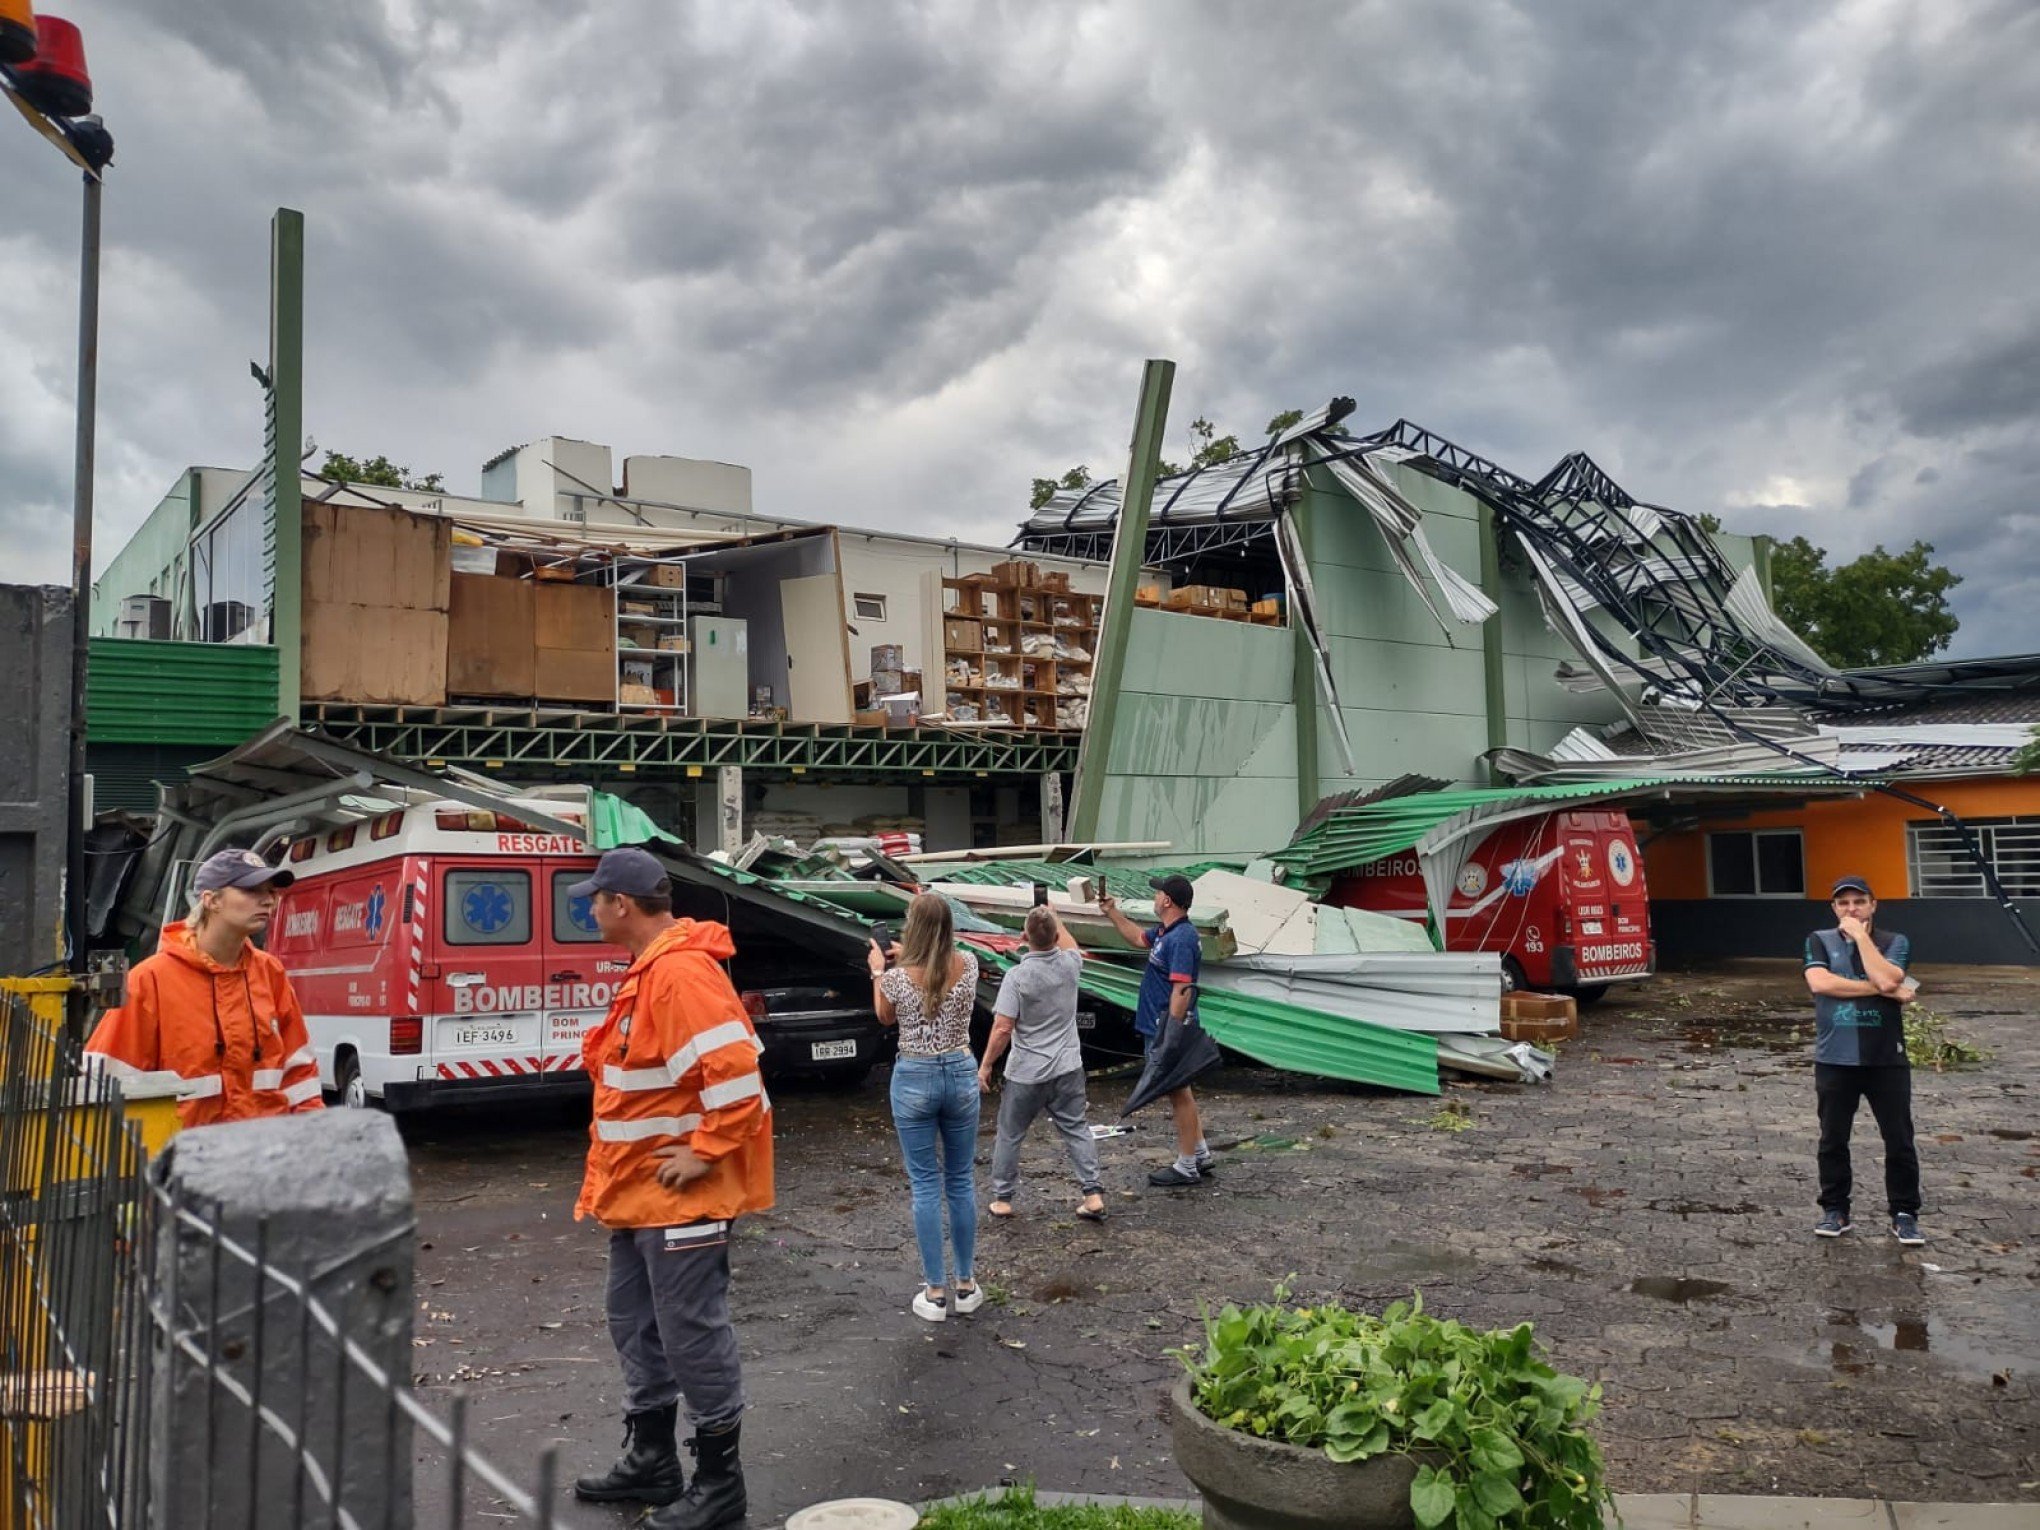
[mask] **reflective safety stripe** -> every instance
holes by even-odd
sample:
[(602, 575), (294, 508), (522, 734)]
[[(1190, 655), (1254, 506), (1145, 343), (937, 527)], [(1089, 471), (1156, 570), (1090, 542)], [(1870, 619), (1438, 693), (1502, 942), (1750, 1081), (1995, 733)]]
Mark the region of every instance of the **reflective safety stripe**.
[(220, 1096), (223, 1091), (223, 1078), (217, 1073), (184, 1078), (180, 1095), (185, 1098), (207, 1098)]
[(84, 1055), (87, 1067), (97, 1064), (108, 1075), (117, 1079), (140, 1078), (144, 1071), (120, 1058), (108, 1053), (87, 1051)]
[(317, 1096), (321, 1088), (319, 1079), (315, 1076), (283, 1089), (284, 1098), (292, 1105), (301, 1104)]
[(671, 1078), (675, 1082), (707, 1054), (736, 1043), (748, 1041), (758, 1050), (762, 1051), (762, 1044), (756, 1042), (748, 1027), (741, 1021), (729, 1021), (714, 1026), (702, 1032), (681, 1047), (668, 1059), (667, 1068)]
[(281, 1090), (284, 1070), (278, 1069), (255, 1069), (252, 1074), (252, 1087), (257, 1090)]
[(678, 1137), (689, 1134), (700, 1126), (702, 1118), (698, 1113), (679, 1116), (667, 1116), (621, 1119), (597, 1117), (594, 1123), (597, 1140), (609, 1142), (629, 1142), (664, 1136)]
[(704, 1087), (701, 1092), (701, 1103), (705, 1109), (717, 1109), (749, 1098), (763, 1096), (764, 1090), (761, 1075), (754, 1072), (731, 1080)]
[(665, 1067), (626, 1069), (613, 1065), (604, 1065), (602, 1077), (603, 1085), (624, 1092), (635, 1092), (668, 1088), (674, 1081)]
[(310, 1065), (315, 1064), (317, 1060), (315, 1050), (309, 1045), (300, 1049), (285, 1060), (284, 1067), (286, 1071), (301, 1065)]

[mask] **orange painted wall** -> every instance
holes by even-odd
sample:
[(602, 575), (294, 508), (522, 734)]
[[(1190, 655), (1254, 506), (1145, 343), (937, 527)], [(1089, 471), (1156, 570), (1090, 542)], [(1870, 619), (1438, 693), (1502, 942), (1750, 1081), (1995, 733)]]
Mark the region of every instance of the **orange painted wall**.
[[(1934, 814), (1874, 791), (1857, 800), (1813, 802), (1785, 811), (1759, 813), (1736, 819), (1708, 820), (1703, 828), (1658, 836), (1641, 846), (1653, 899), (1703, 899), (1708, 896), (1706, 833), (1744, 829), (1797, 828), (1802, 830), (1807, 894), (1818, 901), (1836, 878), (1849, 873), (1864, 875), (1883, 899), (1909, 897), (1905, 823), (1932, 819)], [(1920, 782), (1905, 788), (1968, 819), (2040, 814), (2040, 776)]]

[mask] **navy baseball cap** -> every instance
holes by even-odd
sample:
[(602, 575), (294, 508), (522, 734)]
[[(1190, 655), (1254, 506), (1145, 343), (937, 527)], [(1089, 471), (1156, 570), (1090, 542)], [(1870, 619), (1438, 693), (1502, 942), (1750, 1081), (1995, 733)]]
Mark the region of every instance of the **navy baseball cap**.
[(666, 896), (671, 890), (666, 870), (656, 857), (641, 848), (630, 847), (610, 850), (602, 855), (592, 876), (571, 885), (568, 890), (570, 896), (581, 897), (603, 892), (640, 897)]
[(289, 887), (295, 880), (295, 875), (287, 869), (272, 865), (251, 849), (228, 849), (216, 853), (201, 864), (194, 875), (193, 892), (200, 893), (230, 888), (249, 889), (272, 886), (280, 890)]
[(1179, 874), (1171, 875), (1151, 880), (1149, 886), (1164, 893), (1180, 909), (1186, 912), (1190, 909), (1194, 896), (1194, 888), (1189, 879)]
[(1844, 892), (1855, 891), (1874, 899), (1874, 892), (1866, 879), (1859, 875), (1850, 874), (1840, 877), (1832, 884), (1830, 899), (1839, 898)]

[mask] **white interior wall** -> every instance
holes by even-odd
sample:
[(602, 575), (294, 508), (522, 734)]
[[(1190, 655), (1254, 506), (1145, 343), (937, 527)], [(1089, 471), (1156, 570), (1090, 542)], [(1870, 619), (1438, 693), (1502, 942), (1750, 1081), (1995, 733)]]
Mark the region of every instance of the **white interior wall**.
[(748, 515), (752, 510), (752, 472), (747, 466), (674, 456), (642, 455), (623, 459), (622, 497), (715, 512)]

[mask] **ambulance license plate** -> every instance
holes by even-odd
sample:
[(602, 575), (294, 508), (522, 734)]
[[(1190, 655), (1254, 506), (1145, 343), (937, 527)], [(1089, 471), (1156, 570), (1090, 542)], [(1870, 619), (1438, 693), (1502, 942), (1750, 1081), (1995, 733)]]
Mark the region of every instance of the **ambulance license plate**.
[(857, 1043), (854, 1039), (811, 1042), (811, 1060), (817, 1061), (830, 1060), (854, 1059), (857, 1053)]
[(454, 1045), (463, 1047), (499, 1044), (514, 1044), (517, 1040), (516, 1028), (507, 1024), (478, 1024), (457, 1027), (454, 1032)]

